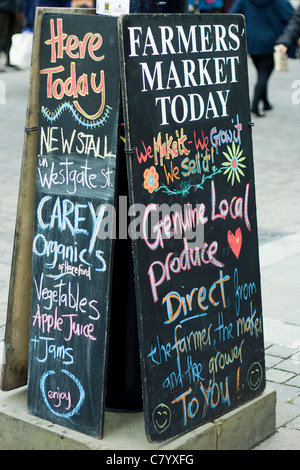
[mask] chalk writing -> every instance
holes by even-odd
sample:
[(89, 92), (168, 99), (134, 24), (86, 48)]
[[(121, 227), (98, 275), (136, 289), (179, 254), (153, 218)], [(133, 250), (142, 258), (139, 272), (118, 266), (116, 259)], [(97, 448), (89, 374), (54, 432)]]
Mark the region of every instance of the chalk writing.
[(87, 434), (101, 436), (103, 431), (104, 384), (105, 380), (109, 297), (110, 293), (110, 267), (112, 252), (112, 240), (99, 238), (99, 233), (103, 231), (108, 207), (114, 205), (119, 101), (117, 36), (116, 19), (110, 18), (105, 24), (99, 17), (45, 13), (42, 20), (40, 85), (39, 103), (40, 107), (36, 175), (36, 193), (34, 230), (32, 250), (33, 258), (28, 399), (29, 410), (34, 414)]
[[(44, 373), (40, 381), (40, 389), (45, 403), (48, 409), (56, 416), (70, 419), (74, 415), (78, 413), (84, 401), (85, 397), (85, 393), (81, 383), (79, 381), (74, 375), (67, 370), (62, 369), (60, 372), (70, 379), (75, 385), (80, 394), (79, 398), (76, 404), (71, 408), (72, 403), (70, 391), (66, 392), (59, 392), (59, 387), (57, 386), (55, 391), (48, 390), (46, 393), (46, 379), (51, 376), (55, 375), (55, 371), (50, 370)], [(56, 408), (61, 408), (61, 404), (66, 401), (67, 402), (67, 406), (63, 403), (63, 410), (56, 410)]]
[[(131, 203), (145, 207), (140, 221), (142, 236), (135, 239), (133, 245), (138, 301), (146, 431), (149, 441), (161, 441), (182, 433), (231, 410), (262, 392), (265, 383), (262, 310), (261, 306), (253, 166), (247, 75), (244, 19), (236, 15), (202, 15), (196, 18), (171, 16), (165, 19), (154, 15), (150, 18), (137, 15), (122, 18), (125, 73), (122, 78), (125, 97), (125, 134), (128, 147), (134, 151), (128, 156)], [(162, 203), (170, 204), (170, 212), (163, 212)], [(187, 236), (188, 230), (196, 234), (193, 240)], [(196, 236), (198, 231), (203, 233), (203, 237)]]

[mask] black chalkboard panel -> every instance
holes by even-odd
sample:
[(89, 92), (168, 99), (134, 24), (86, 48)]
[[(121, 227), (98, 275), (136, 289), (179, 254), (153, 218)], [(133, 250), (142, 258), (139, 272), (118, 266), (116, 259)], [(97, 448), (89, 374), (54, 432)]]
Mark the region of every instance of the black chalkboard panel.
[(131, 231), (135, 272), (146, 433), (150, 441), (161, 441), (181, 434), (236, 408), (260, 394), (265, 386), (263, 330), (251, 129), (248, 89), (246, 43), (244, 19), (239, 15), (127, 15), (119, 23), (123, 43), (122, 76), (131, 213)]
[(69, 428), (94, 436), (102, 437), (111, 283), (111, 269), (116, 182), (119, 114), (119, 70), (117, 20), (112, 18), (66, 14), (45, 13), (42, 20), (38, 138), (36, 169), (36, 188), (34, 225), (28, 392), (28, 406), (31, 413)]

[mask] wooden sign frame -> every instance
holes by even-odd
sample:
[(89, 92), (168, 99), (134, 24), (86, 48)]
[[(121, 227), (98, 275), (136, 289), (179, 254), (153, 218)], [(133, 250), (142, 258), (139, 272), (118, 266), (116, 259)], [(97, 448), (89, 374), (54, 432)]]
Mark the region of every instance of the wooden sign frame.
[[(29, 330), (31, 281), (32, 249), (34, 210), (36, 157), (37, 143), (38, 109), (41, 29), (41, 20), (44, 13), (54, 9), (38, 7), (36, 11), (30, 80), (23, 149), (18, 201), (10, 282), (9, 289), (4, 354), (1, 376), (1, 387), (3, 391), (9, 391), (27, 385)], [(77, 13), (89, 15), (94, 15), (96, 10), (86, 9), (71, 9), (59, 8), (54, 11), (63, 14), (72, 14)]]
[(66, 15), (50, 12), (43, 15), (41, 33), (39, 112), (37, 161), (35, 184), (35, 210), (33, 240), (28, 383), (28, 408), (31, 413), (90, 435), (101, 437), (103, 432), (109, 324), (110, 317), (115, 214), (119, 145), (120, 105), (117, 18), (90, 16), (86, 22), (81, 14)]
[[(146, 437), (151, 443), (173, 438), (223, 414), (261, 394), (265, 386), (264, 355), (253, 164), (245, 41), (245, 29), (239, 16), (229, 34), (220, 15), (198, 15), (130, 15), (119, 19), (120, 59), (122, 78), (130, 204), (143, 204), (152, 214), (159, 203), (183, 204), (185, 198), (190, 196), (189, 208), (202, 203), (200, 217), (207, 230), (205, 235), (206, 252), (191, 256), (186, 237), (174, 240), (170, 228), (170, 217), (156, 222), (156, 236), (164, 228), (166, 238), (133, 240), (133, 255), (137, 302)], [(38, 8), (37, 10), (19, 195), (9, 295), (5, 343), (5, 360), (2, 368), (1, 387), (4, 392), (27, 384), (31, 284), (37, 142), (41, 28), (44, 13), (70, 14), (75, 13), (94, 15), (96, 10)], [(205, 51), (197, 51), (207, 109), (202, 107), (201, 99), (188, 89), (194, 80), (193, 57), (183, 50), (192, 46), (195, 55), (196, 43), (190, 43), (197, 30), (184, 31), (184, 25), (198, 24)], [(181, 35), (180, 59), (184, 63), (186, 78), (177, 75), (175, 59), (168, 64), (168, 86), (162, 85), (165, 58), (172, 52), (171, 29), (175, 26)], [(192, 318), (196, 293), (198, 301), (198, 317), (202, 323), (198, 329), (202, 342), (201, 351), (190, 351), (183, 368), (184, 339), (197, 330)], [(172, 254), (179, 265), (184, 258), (186, 264), (177, 272), (174, 263), (172, 273), (176, 275), (175, 287), (171, 285), (170, 267), (156, 256), (161, 250), (170, 264)], [(152, 49), (153, 56), (143, 70), (142, 80), (139, 59), (142, 37), (146, 30), (148, 34), (144, 47), (144, 56)], [(205, 120), (197, 128), (185, 127), (186, 99), (194, 105), (190, 121)], [(101, 416), (99, 426), (92, 430), (77, 423), (74, 427), (81, 432), (102, 437), (103, 421)], [(156, 35), (148, 24), (164, 33), (164, 44), (159, 52), (156, 45)], [(211, 28), (215, 28), (218, 39), (218, 52), (209, 43)], [(194, 330), (183, 329), (182, 343), (176, 342), (174, 334), (186, 323)], [(165, 88), (171, 90), (167, 99), (155, 95), (156, 79), (161, 92)], [(190, 280), (200, 259), (205, 269)], [(213, 84), (209, 69), (214, 61), (217, 78)], [(210, 112), (213, 119), (215, 140), (207, 124)], [(176, 130), (170, 123), (168, 103), (173, 107), (170, 112), (177, 122)], [(164, 275), (157, 282), (154, 266), (164, 270)], [(211, 91), (213, 86), (220, 105), (218, 111)], [(232, 164), (233, 156), (241, 171), (238, 176)], [(229, 367), (230, 360), (223, 343), (228, 344), (233, 364)], [(225, 78), (224, 63), (229, 67), (231, 79)], [(172, 325), (173, 337), (165, 333), (166, 325)], [(242, 287), (249, 288), (249, 298), (243, 298)], [(208, 325), (205, 318), (207, 308), (212, 315)], [(135, 88), (129, 78), (130, 72), (136, 78)], [(238, 43), (242, 45), (240, 51), (233, 55)], [(183, 104), (176, 115), (176, 103)], [(142, 94), (142, 101), (136, 92), (138, 86)], [(220, 298), (214, 298), (218, 286)], [(156, 98), (156, 108), (153, 113), (153, 102)], [(198, 287), (191, 284), (196, 278)], [(176, 323), (180, 316), (184, 323)], [(226, 21), (231, 22), (231, 16), (226, 16)], [(224, 288), (230, 285), (230, 294)], [(216, 309), (222, 303), (223, 311)], [(246, 358), (249, 350), (253, 356)]]
[[(33, 82), (30, 87), (28, 116), (32, 117), (26, 128), (26, 138), (30, 139), (30, 145), (26, 140), (20, 184), (27, 186), (26, 198), (20, 195), (18, 213), (20, 223), (24, 228), (24, 201), (30, 205), (30, 213), (26, 215), (32, 225), (28, 238), (29, 247), (16, 236), (5, 342), (6, 358), (3, 366), (2, 389), (9, 390), (26, 384), (28, 371), (28, 408), (31, 413), (101, 439), (103, 434), (110, 304), (111, 294), (114, 235), (111, 231), (114, 223), (114, 215), (111, 211), (116, 206), (117, 158), (120, 139), (119, 134), (120, 88), (117, 25), (117, 17), (101, 18), (84, 9), (42, 9), (37, 10), (32, 73)], [(20, 270), (25, 266), (19, 263), (18, 242), (23, 252), (27, 248), (32, 257), (31, 269), (27, 269), (27, 276), (20, 277)], [(22, 312), (18, 311), (17, 304), (20, 282), (31, 295), (23, 296)], [(13, 338), (21, 330), (25, 341), (13, 349)], [(106, 223), (102, 219), (110, 219), (108, 230), (101, 237), (99, 230)], [(16, 360), (22, 360), (22, 375), (17, 372)], [(69, 406), (62, 405), (61, 396), (69, 396)], [(42, 323), (46, 316), (49, 321), (48, 326)], [(81, 21), (88, 15), (91, 19), (86, 22)], [(25, 311), (25, 301), (31, 303)], [(84, 30), (83, 38), (77, 35)], [(102, 26), (98, 32), (99, 20)]]

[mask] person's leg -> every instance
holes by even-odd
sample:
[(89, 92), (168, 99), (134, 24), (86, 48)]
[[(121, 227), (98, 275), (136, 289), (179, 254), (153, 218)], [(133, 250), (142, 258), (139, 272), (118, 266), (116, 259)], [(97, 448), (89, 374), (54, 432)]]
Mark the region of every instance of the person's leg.
[(22, 22), (21, 17), (19, 14), (13, 15), (15, 14), (11, 14), (7, 36), (6, 45), (7, 61), (7, 65), (10, 66), (10, 51), (12, 44), (12, 35), (17, 34), (21, 33), (22, 29)]
[[(4, 49), (6, 46), (7, 39), (8, 35), (10, 20), (10, 14), (4, 11), (0, 11), (0, 54), (1, 56), (4, 51)], [(2, 57), (1, 60), (0, 66), (1, 70), (0, 70), (2, 73), (5, 69), (5, 66), (4, 61), (2, 65)]]
[(258, 56), (260, 55), (254, 56), (253, 54), (252, 59), (257, 71), (257, 81), (255, 86), (254, 91), (253, 99), (251, 109), (252, 112), (258, 115), (264, 115), (259, 108), (260, 101), (262, 101), (265, 109), (271, 109), (271, 106), (268, 100), (268, 81), (270, 77), (273, 70), (274, 66), (273, 56), (266, 55)]
[(272, 107), (269, 101), (268, 96), (268, 85), (270, 77), (274, 69), (274, 62), (273, 55), (269, 55), (271, 56), (265, 56), (262, 74), (263, 75), (262, 79), (264, 82), (264, 90), (262, 95), (262, 99), (264, 107), (264, 110), (268, 110), (272, 109)]
[(262, 98), (263, 88), (263, 84), (262, 80), (261, 71), (263, 61), (262, 56), (258, 55), (252, 55), (251, 57), (257, 72), (257, 76), (256, 83), (254, 89), (253, 97), (252, 101), (251, 110), (254, 114), (260, 115), (259, 105)]

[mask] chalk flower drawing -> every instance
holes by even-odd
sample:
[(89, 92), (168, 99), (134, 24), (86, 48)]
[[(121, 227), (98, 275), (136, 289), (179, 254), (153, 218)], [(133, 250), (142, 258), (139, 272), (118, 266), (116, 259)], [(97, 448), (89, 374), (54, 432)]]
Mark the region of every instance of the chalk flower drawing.
[(157, 190), (159, 186), (159, 176), (154, 166), (149, 167), (151, 168), (145, 170), (143, 175), (144, 179), (144, 183), (143, 185), (146, 190), (148, 190), (149, 193), (153, 193), (153, 191)]
[(227, 182), (231, 181), (231, 185), (233, 185), (236, 179), (240, 184), (240, 175), (245, 176), (244, 172), (243, 172), (242, 168), (246, 168), (246, 164), (240, 163), (245, 160), (246, 157), (242, 157), (243, 151), (244, 150), (240, 150), (239, 144), (236, 148), (235, 142), (232, 142), (232, 147), (227, 146), (228, 153), (223, 151), (223, 154), (228, 160), (221, 164), (224, 168), (224, 175), (228, 173)]

